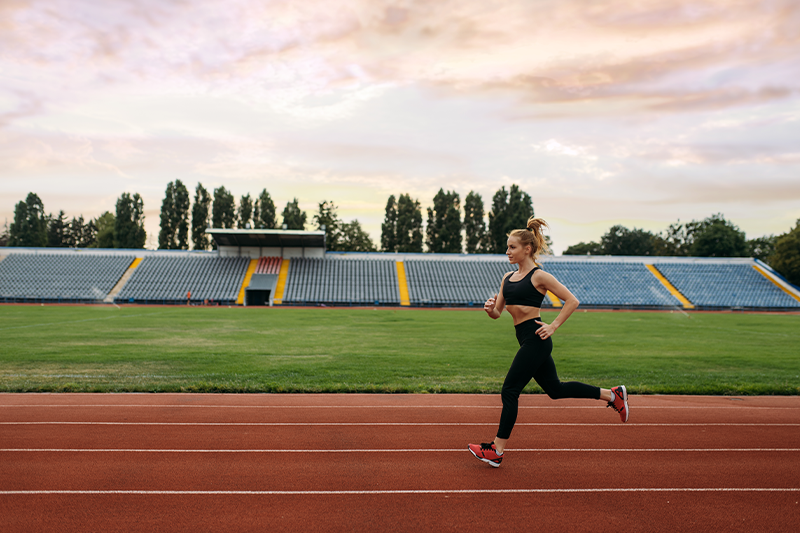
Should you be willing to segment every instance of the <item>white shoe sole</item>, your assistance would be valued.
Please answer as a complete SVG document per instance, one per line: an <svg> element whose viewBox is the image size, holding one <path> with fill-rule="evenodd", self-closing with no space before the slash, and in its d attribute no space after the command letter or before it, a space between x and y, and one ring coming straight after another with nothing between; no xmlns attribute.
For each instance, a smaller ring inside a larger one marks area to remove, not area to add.
<svg viewBox="0 0 800 533"><path fill-rule="evenodd" d="M627 393L625 385L621 386L623 394L623 398L625 413L625 419L622 421L627 423L629 415L629 411L627 399Z"/></svg>
<svg viewBox="0 0 800 533"><path fill-rule="evenodd" d="M500 467L500 463L495 463L495 462L485 458L479 457L472 449L468 448L468 449L473 455L473 456L482 461L487 463L496 468Z"/></svg>

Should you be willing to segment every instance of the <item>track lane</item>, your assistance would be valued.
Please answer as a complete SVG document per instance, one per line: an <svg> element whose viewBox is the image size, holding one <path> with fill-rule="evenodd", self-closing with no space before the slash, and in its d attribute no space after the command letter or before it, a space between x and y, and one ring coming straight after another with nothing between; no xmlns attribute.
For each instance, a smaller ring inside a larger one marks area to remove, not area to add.
<svg viewBox="0 0 800 533"><path fill-rule="evenodd" d="M2 490L187 490L194 491L227 490L291 491L384 490L567 489L571 488L588 489L612 486L628 488L797 487L800 476L800 452L586 452L582 451L534 452L509 452L502 468L494 469L477 461L464 451L334 453L322 452L280 453L84 452L64 452L0 453L0 478L4 479Z"/></svg>
<svg viewBox="0 0 800 533"><path fill-rule="evenodd" d="M784 448L797 441L797 426L750 426L742 424L796 424L800 418L798 398L631 397L633 421L623 426L612 412L587 401L553 401L541 396L525 396L512 443L531 451L510 451L501 469L493 469L473 459L464 446L494 433L500 409L498 396L233 395L0 395L0 447L40 448L49 443L61 448L132 447L181 449L178 445L207 449L280 449L290 442L297 453L63 452L0 452L0 506L6 531L156 531L238 530L245 531L393 531L551 528L555 531L597 531L597 525L640 531L750 531L754 529L790 532L799 521L799 452L575 451L584 448ZM170 426L14 425L1 422L93 421L103 422L252 423L350 423L354 426ZM306 453L303 448L340 450L369 444L369 448L447 449L443 452ZM144 494L7 494L8 490L75 490L143 490ZM769 492L679 492L685 489L788 489ZM722 422L733 426L648 426L639 424ZM441 422L481 424L477 426L414 426ZM185 491L195 488L207 494L162 494L159 490ZM245 494L254 490L286 490L288 494ZM353 487L368 493L335 494ZM308 490L330 490L329 494L308 494ZM387 422L407 425L372 427ZM241 491L226 496L221 490Z"/></svg>
<svg viewBox="0 0 800 533"><path fill-rule="evenodd" d="M234 425L230 426L162 425L94 425L90 424L0 425L0 449L98 448L143 449L154 446L161 449L259 449L272 447L277 443L292 442L295 449L322 449L461 448L470 442L490 440L496 430L496 423L483 423L476 425L462 425L459 421L443 427L440 422L429 426L407 425L340 425L316 422L324 425ZM522 448L665 448L800 448L800 425L654 426L612 423L604 425L529 426L517 425L510 444ZM593 446L586 438L588 433L592 435Z"/></svg>
<svg viewBox="0 0 800 533"><path fill-rule="evenodd" d="M539 530L595 533L599 530L647 531L655 533L681 531L715 532L720 531L750 533L754 531L793 532L800 518L797 494L721 493L621 493L616 498L606 494L450 495L296 496L158 496L136 495L99 496L3 496L4 529L10 533L34 530L43 533L71 531L138 532L167 531L175 532L218 531L288 531L327 532L333 531L374 532L440 531L455 532L503 529L520 531Z"/></svg>

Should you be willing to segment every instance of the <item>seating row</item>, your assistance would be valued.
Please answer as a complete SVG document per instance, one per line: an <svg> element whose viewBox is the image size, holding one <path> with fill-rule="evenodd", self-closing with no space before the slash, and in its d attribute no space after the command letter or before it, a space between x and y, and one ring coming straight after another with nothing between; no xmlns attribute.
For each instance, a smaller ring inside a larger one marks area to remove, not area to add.
<svg viewBox="0 0 800 533"><path fill-rule="evenodd" d="M35 254L9 254L0 263L0 301L36 300L88 302L102 300L114 286L135 259L134 255L93 255Z"/></svg>
<svg viewBox="0 0 800 533"><path fill-rule="evenodd" d="M0 263L0 301L97 301L106 297L134 260L134 255L75 254L8 254ZM210 299L220 303L236 302L250 262L248 258L205 255L154 254L145 257L116 296L116 302L185 302L189 292L194 303ZM282 304L398 305L401 301L397 262L389 258L291 258L285 281ZM800 308L800 302L753 268L756 262L656 262L653 266L697 308ZM568 261L543 259L543 269L556 277L586 306L668 308L682 305L643 263L624 261ZM503 275L515 268L503 258L493 260L464 258L456 260L430 258L404 260L404 269L410 304L417 306L482 306L485 300L499 291ZM278 275L282 260L277 257L259 258L254 273ZM545 297L544 306L558 304Z"/></svg>

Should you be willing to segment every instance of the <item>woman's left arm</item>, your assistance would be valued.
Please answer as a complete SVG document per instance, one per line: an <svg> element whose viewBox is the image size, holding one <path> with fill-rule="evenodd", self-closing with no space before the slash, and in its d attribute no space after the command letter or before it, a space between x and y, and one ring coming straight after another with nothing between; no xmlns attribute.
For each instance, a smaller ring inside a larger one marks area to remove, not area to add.
<svg viewBox="0 0 800 533"><path fill-rule="evenodd" d="M548 291L565 302L556 318L551 324L546 324L537 319L537 323L543 325L535 332L543 339L550 337L569 317L579 306L579 301L571 292L552 275L541 270L537 270L534 274L532 282L537 290L544 290Z"/></svg>

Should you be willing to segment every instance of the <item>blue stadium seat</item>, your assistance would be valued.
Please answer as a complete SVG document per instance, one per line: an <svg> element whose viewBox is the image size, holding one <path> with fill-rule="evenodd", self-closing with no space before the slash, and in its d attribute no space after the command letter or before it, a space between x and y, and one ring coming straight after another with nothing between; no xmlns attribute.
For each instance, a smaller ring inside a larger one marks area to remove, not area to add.
<svg viewBox="0 0 800 533"><path fill-rule="evenodd" d="M793 308L800 307L800 303L775 285L754 269L752 263L733 264L727 263L679 263L666 262L655 264L656 268L685 296L697 307L721 308L741 307L748 308Z"/></svg>
<svg viewBox="0 0 800 533"><path fill-rule="evenodd" d="M42 301L91 302L103 300L122 276L135 258L133 255L71 254L24 254L16 253L7 255L0 263L0 300L21 301L29 300Z"/></svg>

